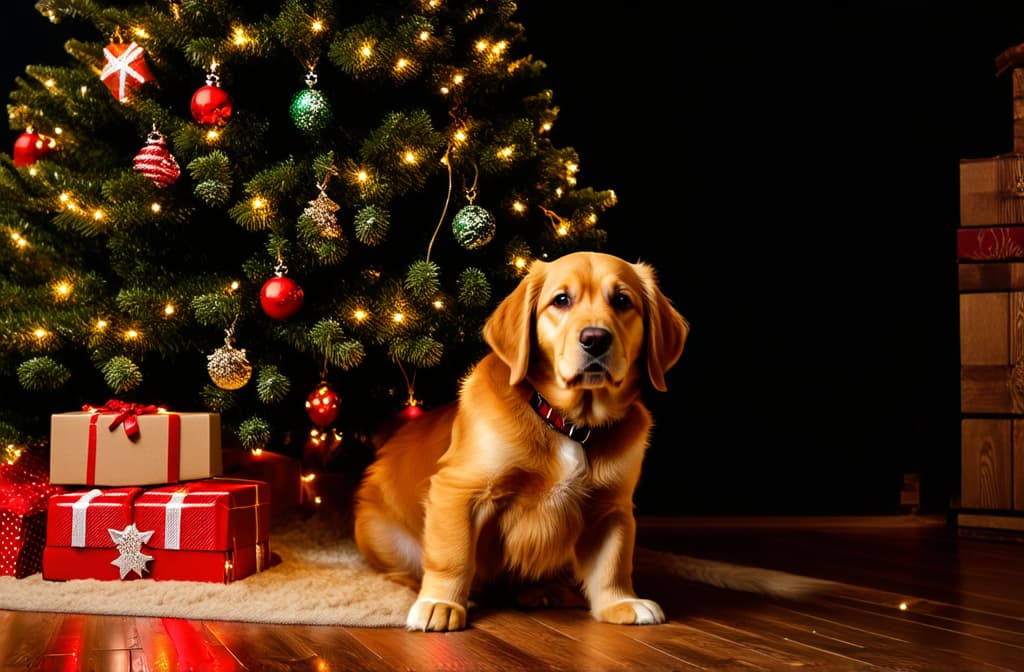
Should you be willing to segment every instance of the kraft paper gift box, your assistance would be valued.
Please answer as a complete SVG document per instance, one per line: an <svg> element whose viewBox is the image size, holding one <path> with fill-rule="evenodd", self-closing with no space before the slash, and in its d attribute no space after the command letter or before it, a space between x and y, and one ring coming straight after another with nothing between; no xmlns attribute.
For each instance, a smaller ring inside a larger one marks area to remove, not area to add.
<svg viewBox="0 0 1024 672"><path fill-rule="evenodd" d="M105 406L51 415L50 460L50 481L57 484L99 486L140 486L173 483L222 475L220 416L212 413L168 412L156 407L110 400Z"/></svg>
<svg viewBox="0 0 1024 672"><path fill-rule="evenodd" d="M143 489L138 487L68 492L52 496L49 500L46 530L46 545L43 551L42 566L43 578L53 580L84 579L119 580L120 568L111 562L123 555L119 550L110 530L122 531L133 527L133 502ZM124 578L139 578L133 572Z"/></svg>
<svg viewBox="0 0 1024 672"><path fill-rule="evenodd" d="M59 486L53 486L48 482L46 461L30 453L25 453L12 463L0 464L0 575L22 578L41 571L46 528L47 507L50 496L65 491Z"/></svg>
<svg viewBox="0 0 1024 672"><path fill-rule="evenodd" d="M213 478L174 485L148 489L135 500L134 520L137 528L144 533L152 532L145 545L145 553L152 556L149 575L156 580L180 580L229 583L268 568L270 560L270 488L266 482L245 479Z"/></svg>

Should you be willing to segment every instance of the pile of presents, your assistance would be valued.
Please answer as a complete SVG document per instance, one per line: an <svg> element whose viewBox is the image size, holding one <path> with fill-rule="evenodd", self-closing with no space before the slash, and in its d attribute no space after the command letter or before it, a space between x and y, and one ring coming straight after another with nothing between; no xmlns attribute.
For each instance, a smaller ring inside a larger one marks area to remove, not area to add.
<svg viewBox="0 0 1024 672"><path fill-rule="evenodd" d="M155 407L110 400L105 406L52 415L49 460L30 453L0 467L0 574L21 578L41 571L45 580L95 579L104 580L182 580L225 583L240 579L270 567L271 484L241 470L225 475L218 414L169 412Z"/></svg>

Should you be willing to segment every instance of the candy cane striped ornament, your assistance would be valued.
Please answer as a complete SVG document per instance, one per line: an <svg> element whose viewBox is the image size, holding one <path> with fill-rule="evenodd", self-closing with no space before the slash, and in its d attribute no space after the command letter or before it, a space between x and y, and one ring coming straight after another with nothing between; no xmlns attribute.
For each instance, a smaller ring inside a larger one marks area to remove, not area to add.
<svg viewBox="0 0 1024 672"><path fill-rule="evenodd" d="M175 157L167 150L165 138L158 131L154 130L147 137L147 143L134 158L134 169L151 179L157 186L162 188L174 183L180 175L180 169Z"/></svg>

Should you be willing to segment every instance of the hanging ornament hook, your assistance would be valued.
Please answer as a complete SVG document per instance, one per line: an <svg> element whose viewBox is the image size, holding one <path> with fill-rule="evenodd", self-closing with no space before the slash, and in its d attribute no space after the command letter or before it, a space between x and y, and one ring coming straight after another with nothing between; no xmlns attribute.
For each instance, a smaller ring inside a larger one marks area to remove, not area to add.
<svg viewBox="0 0 1024 672"><path fill-rule="evenodd" d="M477 185L478 185L479 171L476 163L472 162L474 172L472 184L468 188L464 188L466 198L469 204L473 204L478 194Z"/></svg>
<svg viewBox="0 0 1024 672"><path fill-rule="evenodd" d="M278 247L276 251L276 264L274 270L275 276L280 278L284 276L288 271L287 267L284 263L280 247Z"/></svg>
<svg viewBox="0 0 1024 672"><path fill-rule="evenodd" d="M408 375L400 360L396 357L394 360L405 382L407 394L407 404L410 406L417 406L420 402L415 398L415 394L414 390L416 374L418 370L414 370L411 377Z"/></svg>
<svg viewBox="0 0 1024 672"><path fill-rule="evenodd" d="M218 66L217 62L214 58L211 62L210 68L207 73L205 81L208 86L220 86L220 77L216 73Z"/></svg>
<svg viewBox="0 0 1024 672"><path fill-rule="evenodd" d="M448 180L448 185L444 205L438 223L428 245L426 256L426 261L430 260L432 249L446 217L447 212L451 202L451 197L453 189L453 173L451 165L451 155L452 145L449 143L440 162L445 166Z"/></svg>
<svg viewBox="0 0 1024 672"><path fill-rule="evenodd" d="M234 336L237 323L239 318L239 314L236 315L231 324L225 331L225 337L224 342L227 347L231 347L235 340Z"/></svg>

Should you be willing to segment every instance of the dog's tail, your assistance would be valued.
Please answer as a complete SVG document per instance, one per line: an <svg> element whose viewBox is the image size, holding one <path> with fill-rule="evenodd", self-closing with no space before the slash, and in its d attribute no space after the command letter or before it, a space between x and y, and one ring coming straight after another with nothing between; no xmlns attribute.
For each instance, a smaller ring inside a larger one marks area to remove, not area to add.
<svg viewBox="0 0 1024 672"><path fill-rule="evenodd" d="M835 582L757 567L732 564L638 547L634 554L634 571L649 577L670 576L735 591L756 593L788 599L805 600L830 591L838 586Z"/></svg>

